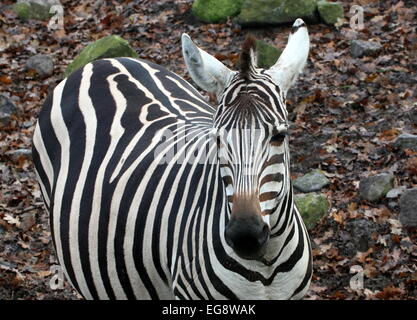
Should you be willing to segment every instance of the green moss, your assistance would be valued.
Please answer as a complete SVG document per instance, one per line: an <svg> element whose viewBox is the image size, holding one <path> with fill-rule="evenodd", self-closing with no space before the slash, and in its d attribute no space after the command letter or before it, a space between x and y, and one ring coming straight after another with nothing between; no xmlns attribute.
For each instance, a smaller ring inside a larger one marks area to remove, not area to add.
<svg viewBox="0 0 417 320"><path fill-rule="evenodd" d="M195 0L192 6L192 11L193 15L203 22L212 23L216 23L226 21L226 18L236 16L240 11L241 6L244 0Z"/></svg>
<svg viewBox="0 0 417 320"><path fill-rule="evenodd" d="M282 50L280 50L262 40L257 40L256 44L257 54L257 59L258 65L259 67L267 69L274 65L278 59L282 52Z"/></svg>
<svg viewBox="0 0 417 320"><path fill-rule="evenodd" d="M294 22L295 19L302 18L309 20L315 20L315 14L317 7L316 0L252 0L250 1L245 1L242 6L240 14L237 18L237 22L243 25L272 24L276 24Z"/></svg>
<svg viewBox="0 0 417 320"><path fill-rule="evenodd" d="M260 67L266 69L270 68L271 66L275 64L282 52L282 50L276 48L276 47L269 44L265 41L261 40L256 40L256 45L257 63L258 67ZM236 69L240 69L240 58L236 61L235 67Z"/></svg>
<svg viewBox="0 0 417 320"><path fill-rule="evenodd" d="M324 216L328 213L329 208L329 204L325 196L315 193L304 194L296 195L295 199L295 203L299 211L308 230L310 230L315 227L315 226L321 219Z"/></svg>
<svg viewBox="0 0 417 320"><path fill-rule="evenodd" d="M65 76L67 76L78 69L95 60L107 58L123 57L127 57L138 58L138 55L135 50L130 47L127 41L116 35L111 35L93 42L84 49L82 51L67 68L65 72Z"/></svg>
<svg viewBox="0 0 417 320"><path fill-rule="evenodd" d="M328 2L323 0L317 3L318 7L318 11L321 18L326 24L334 24L336 23L338 18L343 18L344 16L343 6L339 3L332 2Z"/></svg>
<svg viewBox="0 0 417 320"><path fill-rule="evenodd" d="M49 6L43 6L36 3L31 2L29 3L18 3L14 4L13 8L19 18L26 20L31 19L44 20L48 20L54 15L49 12L50 8Z"/></svg>

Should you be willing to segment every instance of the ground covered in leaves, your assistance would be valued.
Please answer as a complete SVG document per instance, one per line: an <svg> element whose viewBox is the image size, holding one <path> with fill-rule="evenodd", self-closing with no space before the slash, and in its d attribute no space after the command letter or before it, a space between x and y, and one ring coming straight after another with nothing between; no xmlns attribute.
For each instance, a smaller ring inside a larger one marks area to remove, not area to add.
<svg viewBox="0 0 417 320"><path fill-rule="evenodd" d="M414 231L403 228L398 220L399 210L398 199L384 199L374 204L360 199L358 192L359 180L375 173L390 172L396 176L396 186L417 187L417 153L411 150L394 147L393 142L400 133L417 133L417 128L410 115L416 109L417 85L417 9L413 1L347 1L343 0L344 9L347 14L352 4L359 4L365 8L365 29L355 31L349 25L349 17L333 28L322 24L309 26L311 49L306 70L289 94L289 106L293 123L291 132L292 174L296 177L320 167L332 182L324 191L331 204L329 214L311 231L314 257L314 274L311 288L305 299L414 299L417 295L417 241ZM221 24L206 25L195 21L190 12L191 0L164 1L150 0L128 1L63 0L65 30L49 31L46 22L19 20L10 8L13 1L5 0L0 3L0 92L14 102L19 111L0 132L0 299L79 299L68 285L59 290L50 290L51 275L50 266L56 264L48 224L30 157L31 140L37 115L46 96L62 78L66 66L88 43L110 34L117 34L128 40L142 58L158 63L188 79L180 48L180 33L187 32L202 47L231 67L236 63L244 37L249 32L283 49L290 29L286 26L257 29L242 29L231 21ZM28 58L39 53L50 55L54 62L54 74L44 79L24 66ZM351 39L375 40L383 45L382 51L375 57L353 58L350 53ZM363 270L364 279L363 288L350 287L350 279Z"/></svg>

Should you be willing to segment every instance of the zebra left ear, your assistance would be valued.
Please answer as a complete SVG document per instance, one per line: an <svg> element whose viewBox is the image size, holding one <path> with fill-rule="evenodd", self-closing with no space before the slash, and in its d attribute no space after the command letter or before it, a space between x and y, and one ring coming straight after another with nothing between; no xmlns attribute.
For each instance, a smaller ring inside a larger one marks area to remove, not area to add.
<svg viewBox="0 0 417 320"><path fill-rule="evenodd" d="M233 72L214 57L209 54L195 45L188 35L184 33L182 36L182 51L187 68L194 82L201 88L211 93L215 93L218 98L220 93L223 91L232 76Z"/></svg>
<svg viewBox="0 0 417 320"><path fill-rule="evenodd" d="M286 47L275 65L270 68L267 72L272 78L275 84L279 86L285 97L288 90L296 80L306 63L309 51L310 42L309 41L309 37L306 25L302 19L297 19L293 24L291 33Z"/></svg>

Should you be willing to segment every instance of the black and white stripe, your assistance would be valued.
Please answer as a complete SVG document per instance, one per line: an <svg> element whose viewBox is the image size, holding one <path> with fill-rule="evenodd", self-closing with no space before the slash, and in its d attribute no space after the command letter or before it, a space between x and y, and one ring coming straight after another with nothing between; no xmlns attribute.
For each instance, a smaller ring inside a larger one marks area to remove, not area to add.
<svg viewBox="0 0 417 320"><path fill-rule="evenodd" d="M284 97L269 75L258 69L251 70L249 81L235 74L224 91L217 110L210 106L190 84L162 67L146 61L127 58L97 60L77 71L58 85L41 110L34 136L33 158L46 206L50 214L52 235L59 262L71 284L87 299L278 299L301 298L307 290L311 276L311 251L308 235L294 204L289 175L289 150L286 132L288 126ZM233 197L241 193L253 193L258 196L263 218L269 223L270 237L265 255L261 259L249 260L239 257L226 242L225 231L233 206ZM221 129L230 134L226 139L220 136Z"/></svg>

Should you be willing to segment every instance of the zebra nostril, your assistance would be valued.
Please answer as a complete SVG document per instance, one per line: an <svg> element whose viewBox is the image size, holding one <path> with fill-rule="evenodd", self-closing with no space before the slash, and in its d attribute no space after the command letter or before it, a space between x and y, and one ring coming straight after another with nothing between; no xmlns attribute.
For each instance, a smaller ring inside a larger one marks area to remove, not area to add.
<svg viewBox="0 0 417 320"><path fill-rule="evenodd" d="M267 241L268 241L270 233L269 226L266 224L265 223L260 234L258 238L258 243L260 247L264 246Z"/></svg>
<svg viewBox="0 0 417 320"><path fill-rule="evenodd" d="M226 227L225 232L225 239L228 245L240 256L247 259L255 259L262 255L264 251L265 245L269 238L270 231L268 225L264 223L260 223L252 220L232 218Z"/></svg>

